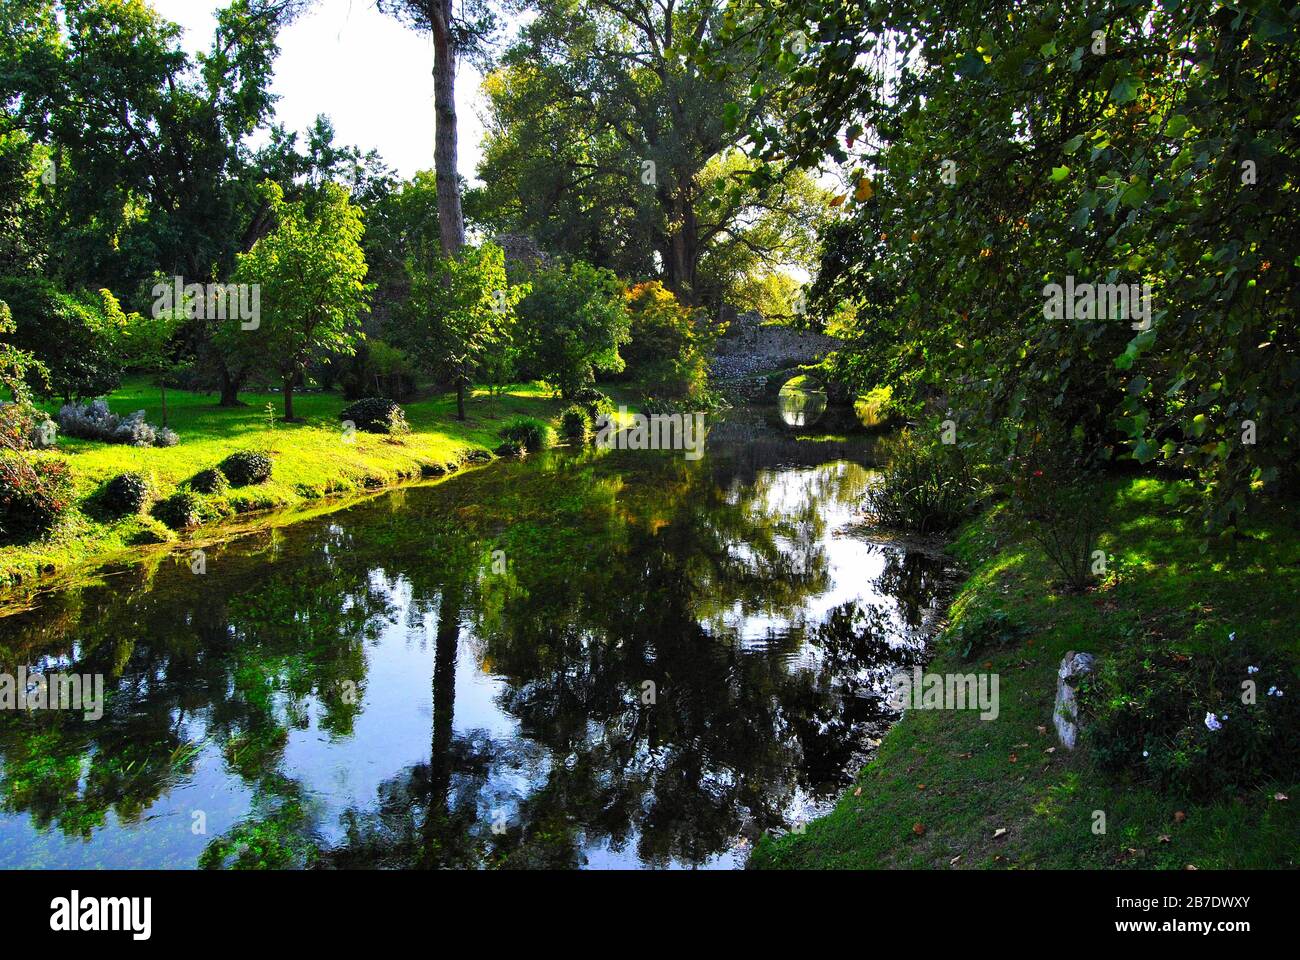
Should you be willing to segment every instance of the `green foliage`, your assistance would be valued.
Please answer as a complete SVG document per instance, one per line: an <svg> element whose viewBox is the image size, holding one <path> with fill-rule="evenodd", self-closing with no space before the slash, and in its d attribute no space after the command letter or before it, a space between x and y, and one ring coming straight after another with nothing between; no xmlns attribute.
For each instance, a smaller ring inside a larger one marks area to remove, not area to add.
<svg viewBox="0 0 1300 960"><path fill-rule="evenodd" d="M597 371L617 373L625 366L618 349L629 338L629 318L620 281L609 271L579 261L567 266L560 265L541 268L532 275L530 291L520 304L523 373L546 380L566 400L572 400L579 390L593 383Z"/></svg>
<svg viewBox="0 0 1300 960"><path fill-rule="evenodd" d="M505 439L494 451L496 455L503 458L518 459L525 459L528 453L528 447L521 441L514 439Z"/></svg>
<svg viewBox="0 0 1300 960"><path fill-rule="evenodd" d="M560 434L567 440L584 444L591 434L593 423L593 419L583 406L575 403L566 408L560 415Z"/></svg>
<svg viewBox="0 0 1300 960"><path fill-rule="evenodd" d="M176 492L155 504L152 510L152 515L172 530L183 531L199 526L203 522L204 512L203 501L194 493L182 490Z"/></svg>
<svg viewBox="0 0 1300 960"><path fill-rule="evenodd" d="M583 407L594 423L599 418L613 413L615 409L614 403L609 396L593 386L588 386L577 390L572 399L577 404Z"/></svg>
<svg viewBox="0 0 1300 960"><path fill-rule="evenodd" d="M423 252L407 260L410 296L403 309L403 321L398 333L406 350L430 374L452 380L461 390L485 370L487 358L508 348L513 334L516 306L528 290L527 285L510 285L506 275L503 250L487 242L478 247L465 247L457 257L435 256Z"/></svg>
<svg viewBox="0 0 1300 960"><path fill-rule="evenodd" d="M353 422L358 430L373 433L396 435L404 434L410 431L403 409L394 401L382 398L365 398L352 403L338 414L341 420Z"/></svg>
<svg viewBox="0 0 1300 960"><path fill-rule="evenodd" d="M1081 684L1080 697L1084 740L1105 768L1126 770L1169 791L1199 797L1250 790L1273 783L1288 785L1300 778L1300 742L1294 735L1300 727L1300 709L1296 705L1296 681L1300 676L1294 666L1234 636L1208 651L1189 655L1172 652L1166 644L1135 641L1112 651ZM1254 684L1253 703L1243 703L1244 683Z"/></svg>
<svg viewBox="0 0 1300 960"><path fill-rule="evenodd" d="M508 441L513 441L522 445L530 452L537 452L554 446L556 439L555 431L548 422L532 417L521 417L515 419L499 431L499 436Z"/></svg>
<svg viewBox="0 0 1300 960"><path fill-rule="evenodd" d="M78 297L62 292L52 283L40 277L24 278L0 278L0 299L9 305L15 327L12 333L12 346L26 352L42 364L40 369L29 365L29 374L35 382L31 384L44 395L62 396L67 400L96 396L114 389L120 381L123 363L114 348L115 342L103 305L86 297Z"/></svg>
<svg viewBox="0 0 1300 960"><path fill-rule="evenodd" d="M313 204L286 201L281 187L268 181L261 189L277 227L238 258L234 282L260 286L260 316L256 328L244 329L238 320L227 321L218 333L219 341L229 353L255 359L263 368L278 374L284 385L285 417L292 420L292 387L312 362L318 362L331 353L349 353L361 339L360 316L368 308L369 287L364 282L367 270L361 243L363 229L360 209L352 204L345 188L326 182Z"/></svg>
<svg viewBox="0 0 1300 960"><path fill-rule="evenodd" d="M707 391L708 366L718 334L716 326L709 324L703 311L692 311L685 307L657 280L633 285L626 293L629 317L629 341L620 352L626 362L626 375L653 389L658 394L670 398L703 399Z"/></svg>
<svg viewBox="0 0 1300 960"><path fill-rule="evenodd" d="M60 460L31 460L17 453L0 450L0 540L6 543L18 542L48 533L71 504L73 488L70 468Z"/></svg>
<svg viewBox="0 0 1300 960"><path fill-rule="evenodd" d="M148 503L150 496L150 484L146 477L136 472L126 472L115 476L106 483L101 494L101 502L108 513L116 517L129 516L139 514Z"/></svg>
<svg viewBox="0 0 1300 960"><path fill-rule="evenodd" d="M1025 625L1002 610L989 610L963 616L959 623L943 635L944 643L963 661L968 662L986 656L990 651L1005 649L1011 646L1023 636L1026 631Z"/></svg>
<svg viewBox="0 0 1300 960"><path fill-rule="evenodd" d="M273 470L272 460L265 454L254 451L240 451L230 455L220 464L220 469L233 485L237 487L262 484L270 480Z"/></svg>
<svg viewBox="0 0 1300 960"><path fill-rule="evenodd" d="M225 492L230 486L229 480L222 470L214 467L201 470L192 477L189 482L189 487L197 493L209 495L219 495Z"/></svg>
<svg viewBox="0 0 1300 960"><path fill-rule="evenodd" d="M868 506L878 523L888 527L924 533L934 533L952 529L969 516L976 503L977 486L959 447L925 440L912 431L906 430L891 438L882 438L877 445L877 456L884 457L885 463L868 494Z"/></svg>
<svg viewBox="0 0 1300 960"><path fill-rule="evenodd" d="M467 208L492 231L522 233L534 237L543 248L636 278L661 276L668 288L688 303L746 302L744 282L785 265L807 260L824 204L807 201L819 192L812 178L794 170L752 181L741 176L753 164L738 147L745 135L744 122L767 112L766 86L779 77L776 70L749 54L743 42L722 36L735 8L714 0L684 0L643 16L634 9L604 0L539 0L536 17L519 34L483 84L492 116L479 173L486 186L467 197ZM689 55L705 44L711 45L706 59Z"/></svg>
<svg viewBox="0 0 1300 960"><path fill-rule="evenodd" d="M850 305L853 362L859 386L888 385L910 410L939 395L969 423L1032 425L1039 416L1081 427L1087 445L1099 454L1193 471L1209 494L1201 516L1230 537L1254 493L1294 488L1300 463L1300 371L1294 291L1300 287L1300 237L1291 227L1300 212L1300 143L1290 134L1296 98L1296 22L1279 0L1247 0L1230 8L1204 0L1182 3L1142 0L1105 10L1077 1L1008 13L1002 6L970 7L958 19L913 1L796 0L734 18L720 42L749 38L752 51L782 72L769 111L749 125L758 148L772 163L822 164L828 153L858 180L876 184L842 201L843 220L825 232L813 303L823 318ZM1151 283L1153 299L1149 329L1136 329L1125 319L1051 316L1044 288L1069 276L1090 283ZM809 39L806 49L791 48L796 30ZM1002 433L1003 456L1016 439Z"/></svg>

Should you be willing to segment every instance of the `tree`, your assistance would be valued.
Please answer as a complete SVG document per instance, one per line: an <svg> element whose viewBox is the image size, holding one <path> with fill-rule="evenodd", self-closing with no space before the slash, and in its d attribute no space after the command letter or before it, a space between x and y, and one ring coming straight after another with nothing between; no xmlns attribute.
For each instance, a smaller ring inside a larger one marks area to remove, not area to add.
<svg viewBox="0 0 1300 960"><path fill-rule="evenodd" d="M361 243L364 230L360 210L349 201L346 189L327 182L309 213L304 202L286 202L279 186L268 181L263 187L277 227L238 259L235 282L259 286L261 314L255 327L247 329L238 321L228 321L220 330L221 341L230 353L256 357L280 376L284 390L284 419L293 422L293 388L310 363L332 352L350 351L361 338L360 314L367 309L369 288L365 281L367 269Z"/></svg>
<svg viewBox="0 0 1300 960"><path fill-rule="evenodd" d="M791 184L778 172L766 180L740 175L750 164L739 150L748 125L768 109L773 68L738 42L714 44L709 65L687 56L699 45L716 39L726 16L721 0L688 0L669 4L625 3L620 0L536 0L537 18L527 24L485 84L493 119L479 174L485 182L480 203L493 228L533 234L543 247L611 269L623 277L658 277L686 305L725 303L738 280L758 264L770 270L785 262L809 260L815 217L826 210L823 204L805 202L812 180Z"/></svg>
<svg viewBox="0 0 1300 960"><path fill-rule="evenodd" d="M477 374L484 370L491 356L505 352L510 345L516 305L528 291L527 285L508 285L502 249L487 242L481 246L463 248L459 256L413 257L408 261L411 288L400 333L409 352L433 375L450 377L456 385L458 419L465 420L465 391Z"/></svg>
<svg viewBox="0 0 1300 960"><path fill-rule="evenodd" d="M784 74L773 113L749 131L763 156L777 164L841 161L855 184L842 228L827 232L813 303L826 315L848 300L856 313L856 365L914 408L937 397L989 445L990 459L1001 460L1045 427L1074 430L1094 458L1122 457L1194 472L1213 495L1199 504L1211 526L1230 536L1255 493L1300 484L1300 346L1294 321L1300 308L1300 239L1293 227L1300 209L1300 148L1293 133L1300 63L1293 12L1278 0L1251 0L1229 7L1203 0L1174 4L1145 0L1106 7L1074 0L1033 8L998 4L967 8L960 20L913 0L865 5L849 0L749 4L761 27L741 16L746 40ZM1056 316L1045 298L1068 277L1084 285L1149 284L1152 297L1146 317L1100 316L1088 308Z"/></svg>
<svg viewBox="0 0 1300 960"><path fill-rule="evenodd" d="M441 248L444 255L457 255L466 242L459 175L457 169L457 121L455 99L455 74L457 56L472 56L481 52L496 27L496 20L486 0L467 0L461 4L459 16L454 10L452 0L379 0L379 8L432 35L434 51L435 153L435 168Z"/></svg>
<svg viewBox="0 0 1300 960"><path fill-rule="evenodd" d="M525 371L546 380L567 400L593 381L597 371L615 373L625 368L618 349L629 337L629 319L622 284L612 272L578 261L568 266L561 265L541 268L532 275L530 293L520 302L519 309L523 338L521 363Z"/></svg>
<svg viewBox="0 0 1300 960"><path fill-rule="evenodd" d="M114 348L113 326L106 313L103 293L97 301L87 294L72 295L59 289L52 283L40 277L0 278L0 299L9 305L15 327L11 341L16 347L29 352L43 365L45 373L35 385L42 394L62 397L65 402L105 394L118 387L122 372L122 363Z"/></svg>

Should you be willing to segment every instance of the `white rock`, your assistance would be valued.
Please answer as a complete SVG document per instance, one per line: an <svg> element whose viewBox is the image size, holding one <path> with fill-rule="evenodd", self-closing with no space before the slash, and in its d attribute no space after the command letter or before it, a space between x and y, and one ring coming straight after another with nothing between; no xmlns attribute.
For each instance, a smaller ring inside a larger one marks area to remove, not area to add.
<svg viewBox="0 0 1300 960"><path fill-rule="evenodd" d="M1053 716L1053 722L1062 745L1071 751L1076 747L1078 733L1077 718L1078 703L1075 690L1081 677L1092 672L1096 666L1093 654L1068 651L1062 660L1058 672L1058 681Z"/></svg>

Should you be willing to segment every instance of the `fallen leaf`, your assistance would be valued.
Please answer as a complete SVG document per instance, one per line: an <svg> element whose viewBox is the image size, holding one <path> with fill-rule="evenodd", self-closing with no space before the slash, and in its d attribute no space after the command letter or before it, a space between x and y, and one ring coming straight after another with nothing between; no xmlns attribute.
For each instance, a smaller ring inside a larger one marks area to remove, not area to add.
<svg viewBox="0 0 1300 960"><path fill-rule="evenodd" d="M861 786L860 786L856 788L854 792L854 796L860 796L862 791L862 790Z"/></svg>
<svg viewBox="0 0 1300 960"><path fill-rule="evenodd" d="M1158 838L1158 842L1163 843L1170 843L1172 838L1168 835L1160 835Z"/></svg>
<svg viewBox="0 0 1300 960"><path fill-rule="evenodd" d="M1018 755L1014 752L1010 754L1009 761L1011 763L1018 763Z"/></svg>
<svg viewBox="0 0 1300 960"><path fill-rule="evenodd" d="M922 823L918 822L912 826L912 831L915 835L920 836L924 835L926 828Z"/></svg>
<svg viewBox="0 0 1300 960"><path fill-rule="evenodd" d="M1185 870L1190 871L1195 871L1199 869L1193 864L1188 863L1184 868Z"/></svg>
<svg viewBox="0 0 1300 960"><path fill-rule="evenodd" d="M1050 747L1046 748L1044 752L1048 754L1052 754L1056 751L1056 747Z"/></svg>
<svg viewBox="0 0 1300 960"><path fill-rule="evenodd" d="M926 788L926 784L922 783L917 785L917 789L923 792Z"/></svg>
<svg viewBox="0 0 1300 960"><path fill-rule="evenodd" d="M1290 799L1287 794L1280 792L1274 794L1274 801L1286 801Z"/></svg>
<svg viewBox="0 0 1300 960"><path fill-rule="evenodd" d="M1012 746L1017 749L1023 748L1027 748L1031 745L1027 742L1019 743Z"/></svg>
<svg viewBox="0 0 1300 960"><path fill-rule="evenodd" d="M1186 816L1185 812L1180 810L1175 812L1174 819L1176 823L1181 823L1186 820Z"/></svg>
<svg viewBox="0 0 1300 960"><path fill-rule="evenodd" d="M958 855L950 859L950 865L955 865L961 859L961 855Z"/></svg>
<svg viewBox="0 0 1300 960"><path fill-rule="evenodd" d="M1044 725L1038 725L1036 729L1040 735L1046 735L1047 729Z"/></svg>
<svg viewBox="0 0 1300 960"><path fill-rule="evenodd" d="M996 839L1006 834L1007 832L1006 828L997 828L993 835L993 839Z"/></svg>

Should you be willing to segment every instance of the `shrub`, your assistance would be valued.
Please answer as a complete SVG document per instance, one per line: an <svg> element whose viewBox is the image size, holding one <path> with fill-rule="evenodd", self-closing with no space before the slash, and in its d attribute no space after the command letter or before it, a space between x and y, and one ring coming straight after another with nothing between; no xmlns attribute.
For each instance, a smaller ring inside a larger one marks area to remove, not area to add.
<svg viewBox="0 0 1300 960"><path fill-rule="evenodd" d="M1253 649L1250 643L1231 640L1214 652L1185 654L1170 650L1167 642L1135 641L1113 649L1080 684L1080 711L1084 740L1103 767L1126 770L1165 789L1196 797L1257 788L1265 782L1294 783L1300 776L1300 709L1297 705L1296 667ZM1256 692L1252 705L1242 702L1244 681L1253 681Z"/></svg>
<svg viewBox="0 0 1300 960"><path fill-rule="evenodd" d="M198 493L211 495L224 493L229 486L229 482L225 474L219 468L207 468L194 475L189 482L190 488Z"/></svg>
<svg viewBox="0 0 1300 960"><path fill-rule="evenodd" d="M546 422L533 417L519 417L498 432L503 439L516 441L525 447L530 453L547 449L555 444L555 430Z"/></svg>
<svg viewBox="0 0 1300 960"><path fill-rule="evenodd" d="M524 459L527 455L527 449L524 444L516 440L508 440L503 441L496 449L495 452L499 457L508 458Z"/></svg>
<svg viewBox="0 0 1300 960"><path fill-rule="evenodd" d="M880 441L876 449L887 457L887 462L868 494L868 506L878 522L887 526L923 533L938 532L953 529L971 512L976 500L976 484L960 450L956 446L923 441L910 431L904 431L895 438Z"/></svg>
<svg viewBox="0 0 1300 960"><path fill-rule="evenodd" d="M69 436L111 443L129 444L140 447L153 446L173 446L180 440L174 432L166 428L158 429L145 421L145 413L142 409L123 418L112 413L104 399L98 399L84 405L67 404L62 407L58 415L58 426Z"/></svg>
<svg viewBox="0 0 1300 960"><path fill-rule="evenodd" d="M1012 458L1009 464L1012 506L1026 527L1030 536L1060 573L1064 587L1071 592L1083 592L1092 580L1093 555L1105 521L1104 504L1100 495L1102 484L1100 477L1088 471L1083 458L1072 439L1061 430L1038 433L1024 456Z"/></svg>
<svg viewBox="0 0 1300 960"><path fill-rule="evenodd" d="M974 660L992 650L1008 646L1026 632L1026 627L1021 623L1014 621L1002 610L973 613L964 618L959 625L945 633L944 639L950 648L966 661Z"/></svg>
<svg viewBox="0 0 1300 960"><path fill-rule="evenodd" d="M273 469L272 461L264 454L253 451L240 451L230 455L221 463L220 468L233 486L257 485L266 482L271 478Z"/></svg>
<svg viewBox="0 0 1300 960"><path fill-rule="evenodd" d="M371 397L359 400L345 408L340 414L341 421L352 421L358 429L366 432L382 434L398 434L410 432L403 409L391 399Z"/></svg>
<svg viewBox="0 0 1300 960"><path fill-rule="evenodd" d="M583 443L589 438L592 430L593 418L589 415L584 407L578 404L573 404L563 411L560 418L560 433L567 440Z"/></svg>
<svg viewBox="0 0 1300 960"><path fill-rule="evenodd" d="M126 472L111 478L102 490L102 502L106 510L113 516L127 516L140 513L148 502L150 494L149 484L145 477L136 472Z"/></svg>
<svg viewBox="0 0 1300 960"><path fill-rule="evenodd" d="M602 414L607 415L614 412L615 406L612 399L595 387L587 386L576 391L573 398L573 402L583 407L594 423Z"/></svg>
<svg viewBox="0 0 1300 960"><path fill-rule="evenodd" d="M49 531L71 504L72 494L71 471L61 460L30 461L18 453L0 452L0 536L6 543L41 535Z"/></svg>
<svg viewBox="0 0 1300 960"><path fill-rule="evenodd" d="M195 494L185 491L180 491L157 503L152 510L153 516L170 528L176 530L187 530L197 526L203 521L203 503Z"/></svg>

